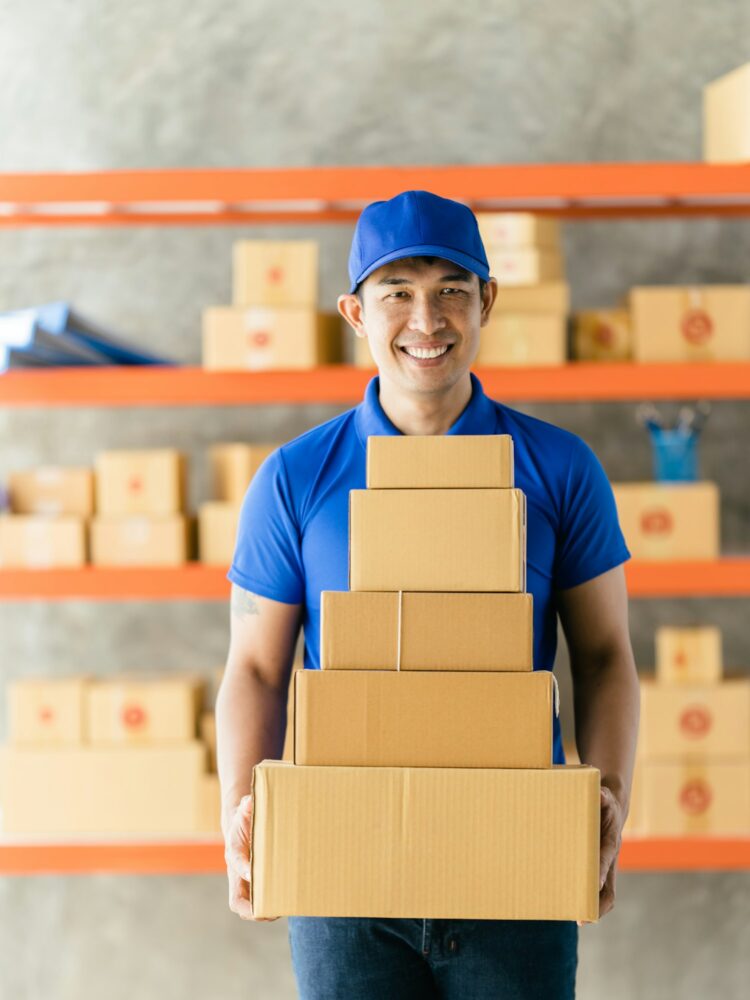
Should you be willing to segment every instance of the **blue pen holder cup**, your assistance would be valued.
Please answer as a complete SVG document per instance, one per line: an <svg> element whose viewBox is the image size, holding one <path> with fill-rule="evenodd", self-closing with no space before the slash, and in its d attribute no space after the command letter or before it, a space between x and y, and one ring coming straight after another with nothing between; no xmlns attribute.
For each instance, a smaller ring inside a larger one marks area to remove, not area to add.
<svg viewBox="0 0 750 1000"><path fill-rule="evenodd" d="M695 482L698 478L698 453L697 446L699 434L693 431L676 428L671 429L653 428L650 431L653 450L654 476L657 482Z"/></svg>

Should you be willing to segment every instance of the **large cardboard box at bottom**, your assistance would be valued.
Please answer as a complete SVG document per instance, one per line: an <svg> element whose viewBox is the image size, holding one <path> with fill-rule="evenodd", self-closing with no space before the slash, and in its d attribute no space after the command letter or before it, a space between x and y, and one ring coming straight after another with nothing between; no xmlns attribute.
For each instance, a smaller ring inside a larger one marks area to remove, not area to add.
<svg viewBox="0 0 750 1000"><path fill-rule="evenodd" d="M488 324L481 331L479 349L476 360L477 366L557 366L565 363L567 354L566 320L562 314L516 314L499 313L492 316Z"/></svg>
<svg viewBox="0 0 750 1000"><path fill-rule="evenodd" d="M338 314L318 314L314 308L256 308L213 307L206 310L203 317L203 364L206 369L219 371L297 368L312 368L319 364L334 363L341 361L341 320Z"/></svg>
<svg viewBox="0 0 750 1000"><path fill-rule="evenodd" d="M199 804L199 784L206 771L206 749L197 741L166 746L93 748L89 747L32 748L0 747L0 788L2 796L3 833L170 833L195 831Z"/></svg>
<svg viewBox="0 0 750 1000"><path fill-rule="evenodd" d="M708 84L703 90L703 156L706 161L715 163L728 162L750 162L750 61Z"/></svg>
<svg viewBox="0 0 750 1000"><path fill-rule="evenodd" d="M350 589L368 591L486 591L519 592L526 590L526 496L520 489L433 489L427 494L421 489L385 490L350 490Z"/></svg>
<svg viewBox="0 0 750 1000"><path fill-rule="evenodd" d="M539 770L507 769L304 767L266 760L254 768L254 814L252 844L252 887L254 914L259 917L291 915L424 918L598 920L599 812L599 771L585 767L557 767Z"/></svg>
<svg viewBox="0 0 750 1000"><path fill-rule="evenodd" d="M303 670L296 675L295 764L306 765L516 768L549 768L552 763L553 675L547 670L519 673L503 672L327 671Z"/></svg>
<svg viewBox="0 0 750 1000"><path fill-rule="evenodd" d="M634 558L648 560L711 560L719 557L719 493L716 483L704 482L691 483L612 483L620 522L627 544Z"/></svg>
<svg viewBox="0 0 750 1000"><path fill-rule="evenodd" d="M732 286L668 287L636 287L630 291L630 308L632 324L633 354L636 361L648 362L710 361L750 360L750 286Z"/></svg>
<svg viewBox="0 0 750 1000"><path fill-rule="evenodd" d="M708 835L746 835L750 833L750 759L716 762L654 762L645 760L642 767L642 834L677 837L688 834Z"/></svg>
<svg viewBox="0 0 750 1000"><path fill-rule="evenodd" d="M0 568L22 568L43 569L57 567L73 568L83 566L86 560L86 535L84 519L70 515L57 516L0 514Z"/></svg>

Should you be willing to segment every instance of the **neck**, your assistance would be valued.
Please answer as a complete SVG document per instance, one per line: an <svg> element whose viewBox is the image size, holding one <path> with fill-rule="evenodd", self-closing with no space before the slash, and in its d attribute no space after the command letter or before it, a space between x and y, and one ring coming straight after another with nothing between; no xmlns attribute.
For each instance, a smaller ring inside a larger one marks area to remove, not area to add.
<svg viewBox="0 0 750 1000"><path fill-rule="evenodd" d="M468 371L460 380L440 394L417 396L401 392L389 382L381 378L379 384L379 402L384 412L397 429L408 435L440 435L446 433L464 410L472 395L472 386Z"/></svg>

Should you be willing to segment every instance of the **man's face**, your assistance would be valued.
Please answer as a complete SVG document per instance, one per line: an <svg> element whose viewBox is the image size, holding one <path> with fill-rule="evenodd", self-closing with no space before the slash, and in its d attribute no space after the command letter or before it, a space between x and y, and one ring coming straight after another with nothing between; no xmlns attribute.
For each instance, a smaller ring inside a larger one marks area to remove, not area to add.
<svg viewBox="0 0 750 1000"><path fill-rule="evenodd" d="M446 260L414 257L393 262L375 270L360 286L360 299L352 295L341 296L339 303L341 311L359 336L367 336L372 355L382 377L391 380L405 391L430 394L448 389L467 373L478 352L481 326L486 323L496 290L494 280L487 285L482 296L477 276Z"/></svg>

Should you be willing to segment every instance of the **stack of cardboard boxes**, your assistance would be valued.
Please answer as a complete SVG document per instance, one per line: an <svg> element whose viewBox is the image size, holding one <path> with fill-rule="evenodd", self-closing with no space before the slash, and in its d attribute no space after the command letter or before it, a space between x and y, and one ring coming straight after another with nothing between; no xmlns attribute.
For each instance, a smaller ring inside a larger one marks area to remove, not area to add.
<svg viewBox="0 0 750 1000"><path fill-rule="evenodd" d="M599 773L590 767L552 767L553 679L550 671L533 672L532 599L525 591L526 496L513 485L513 442L508 436L370 437L367 456L367 489L350 491L350 591L322 593L321 671L297 671L293 764L267 760L255 768L252 867L253 905L257 916L288 915L596 919L598 911Z"/></svg>
<svg viewBox="0 0 750 1000"><path fill-rule="evenodd" d="M94 512L94 477L91 468L44 466L33 469L10 472L7 482L10 513L0 514L0 568L27 568L78 567L85 564L87 556L87 522Z"/></svg>
<svg viewBox="0 0 750 1000"><path fill-rule="evenodd" d="M203 694L202 680L191 676L125 677L97 681L85 677L20 679L7 684L9 740L0 750L0 781L3 833L187 833L218 829L218 788L207 772L207 747L196 738L197 717Z"/></svg>
<svg viewBox="0 0 750 1000"><path fill-rule="evenodd" d="M691 560L712 560L718 558L720 549L719 492L717 484L707 481L677 483L641 482L612 484L621 527L633 558L650 561Z"/></svg>
<svg viewBox="0 0 750 1000"><path fill-rule="evenodd" d="M235 243L233 254L233 305L207 308L203 315L203 364L206 369L221 371L308 368L341 360L341 324L337 314L323 314L318 311L318 244L313 241L285 241L245 240Z"/></svg>
<svg viewBox="0 0 750 1000"><path fill-rule="evenodd" d="M631 810L633 832L655 836L680 836L689 834L740 835L750 834L750 680L746 678L723 678L721 632L715 627L674 628L659 628L656 638L656 678L641 682L641 723Z"/></svg>

